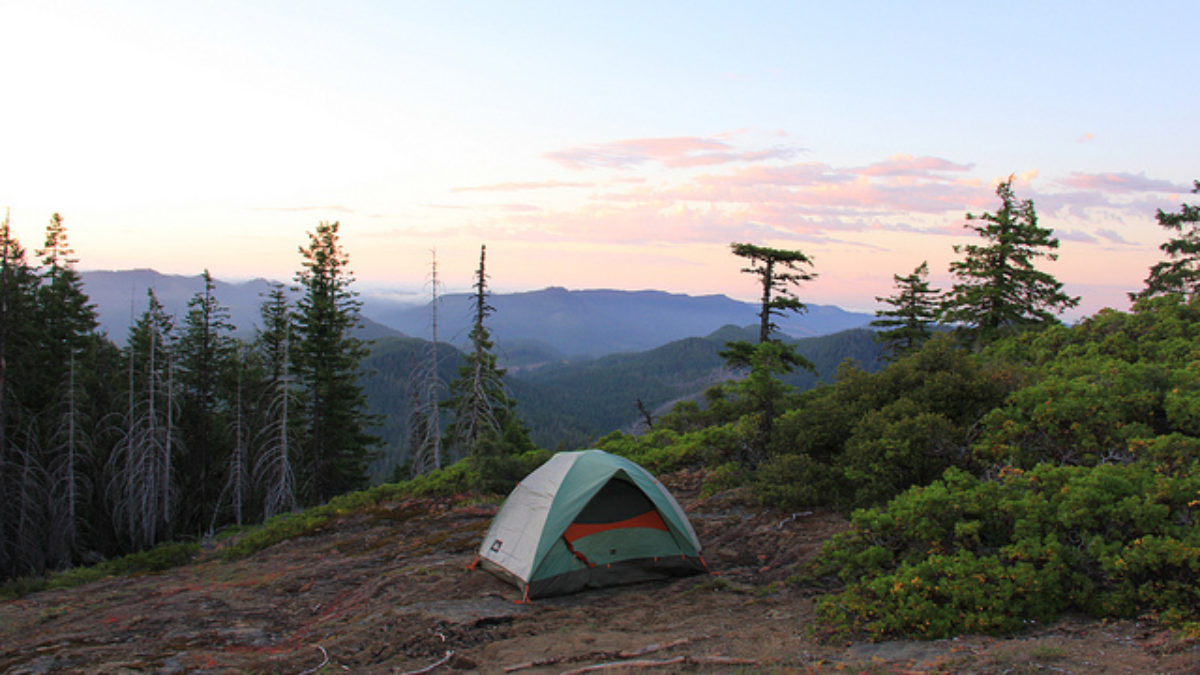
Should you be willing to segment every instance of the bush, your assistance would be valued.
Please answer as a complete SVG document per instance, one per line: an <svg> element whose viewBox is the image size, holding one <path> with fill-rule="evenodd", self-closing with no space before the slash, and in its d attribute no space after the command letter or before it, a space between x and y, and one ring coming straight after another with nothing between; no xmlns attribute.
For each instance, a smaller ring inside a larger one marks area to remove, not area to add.
<svg viewBox="0 0 1200 675"><path fill-rule="evenodd" d="M37 591L71 588L112 576L155 572L162 571L187 564L202 546L197 542L166 542L147 550L133 553L85 567L78 567L40 577L22 577L11 580L0 586L0 597L17 598Z"/></svg>
<svg viewBox="0 0 1200 675"><path fill-rule="evenodd" d="M1166 473L1151 463L1141 462L1126 466L1068 467L1041 465L1028 472L1010 468L995 480L981 480L955 468L947 471L941 480L907 491L882 508L856 511L852 518L853 529L827 542L810 574L842 584L842 589L818 601L818 615L830 635L860 634L875 639L890 637L940 638L967 632L1008 633L1028 623L1049 621L1065 612L1079 612L1095 617L1127 618L1149 613L1176 624L1200 620L1200 587L1195 582L1200 566L1200 470Z"/></svg>

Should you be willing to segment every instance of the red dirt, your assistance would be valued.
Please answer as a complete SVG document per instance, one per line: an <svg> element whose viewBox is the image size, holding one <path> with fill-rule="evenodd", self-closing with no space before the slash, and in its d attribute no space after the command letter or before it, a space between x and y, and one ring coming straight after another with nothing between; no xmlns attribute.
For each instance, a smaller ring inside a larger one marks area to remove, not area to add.
<svg viewBox="0 0 1200 675"><path fill-rule="evenodd" d="M517 589L482 571L466 569L495 509L455 500L410 500L382 505L337 521L314 535L282 543L238 562L222 562L217 548L205 551L190 565L161 573L108 579L70 590L43 592L0 604L0 670L6 673L242 673L403 673L443 662L430 672L504 672L502 668L542 660L555 662L518 672L551 673L629 658L672 662L650 672L947 672L1200 673L1200 647L1150 623L1065 620L1005 639L969 636L943 641L822 644L805 631L814 614L811 594L776 582L794 574L845 521L833 513L792 514L743 506L731 494L705 500L695 498L696 477L683 473L665 478L691 516L715 575L605 589L522 605Z"/></svg>

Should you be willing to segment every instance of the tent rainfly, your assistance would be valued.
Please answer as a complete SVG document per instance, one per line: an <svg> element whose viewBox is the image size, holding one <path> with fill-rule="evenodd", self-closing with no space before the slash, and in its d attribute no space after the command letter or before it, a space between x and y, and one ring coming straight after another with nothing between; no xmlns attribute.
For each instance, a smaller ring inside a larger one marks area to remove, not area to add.
<svg viewBox="0 0 1200 675"><path fill-rule="evenodd" d="M484 568L517 585L527 599L575 592L583 589L706 572L700 553L701 546L683 510L663 485L641 466L627 459L594 449L558 453L518 483L496 515L481 545L477 560Z"/></svg>

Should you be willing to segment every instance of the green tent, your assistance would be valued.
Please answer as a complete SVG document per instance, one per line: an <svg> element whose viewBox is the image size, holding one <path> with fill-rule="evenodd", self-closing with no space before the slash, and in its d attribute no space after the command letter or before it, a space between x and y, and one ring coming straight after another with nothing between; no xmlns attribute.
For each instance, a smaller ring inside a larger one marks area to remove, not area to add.
<svg viewBox="0 0 1200 675"><path fill-rule="evenodd" d="M644 468L627 459L595 449L558 453L520 482L501 507L480 547L478 559L484 567L519 586L528 598L575 592L587 588L635 582L705 572L698 539L684 512L665 487Z"/></svg>

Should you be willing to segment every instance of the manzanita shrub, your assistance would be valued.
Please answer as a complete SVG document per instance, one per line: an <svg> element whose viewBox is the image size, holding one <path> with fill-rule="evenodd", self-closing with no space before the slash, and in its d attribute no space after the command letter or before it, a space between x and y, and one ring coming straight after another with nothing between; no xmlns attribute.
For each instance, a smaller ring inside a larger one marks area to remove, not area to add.
<svg viewBox="0 0 1200 675"><path fill-rule="evenodd" d="M941 480L908 490L881 508L858 510L852 517L853 529L826 543L811 575L840 585L840 589L819 599L817 609L822 631L829 636L941 638L964 633L1008 634L1031 623L1050 621L1068 611L1096 617L1126 618L1147 615L1194 632L1200 627L1200 471L1194 459L1185 468L1152 461L1090 467L1039 465L1028 472L1010 467L994 479L980 479L958 469L947 469Z"/></svg>

